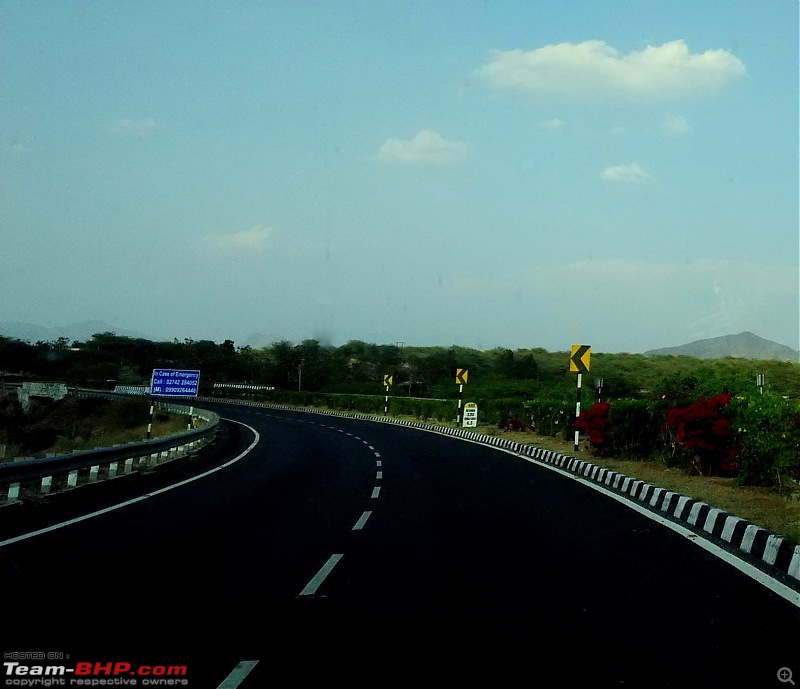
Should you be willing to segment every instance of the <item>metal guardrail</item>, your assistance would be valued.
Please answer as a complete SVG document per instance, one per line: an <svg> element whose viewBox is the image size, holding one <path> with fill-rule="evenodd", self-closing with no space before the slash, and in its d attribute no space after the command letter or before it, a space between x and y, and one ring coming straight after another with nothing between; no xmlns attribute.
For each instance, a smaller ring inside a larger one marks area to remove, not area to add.
<svg viewBox="0 0 800 689"><path fill-rule="evenodd" d="M130 474L134 471L154 466L185 456L206 444L216 435L219 425L219 416L214 412L186 405L154 401L155 407L160 410L187 415L202 419L206 422L202 427L156 439L41 458L22 459L10 462L0 463L0 505L18 502L25 497L38 497L92 483ZM82 396L98 396L121 397L107 391L95 391L84 389L75 389L73 393Z"/></svg>

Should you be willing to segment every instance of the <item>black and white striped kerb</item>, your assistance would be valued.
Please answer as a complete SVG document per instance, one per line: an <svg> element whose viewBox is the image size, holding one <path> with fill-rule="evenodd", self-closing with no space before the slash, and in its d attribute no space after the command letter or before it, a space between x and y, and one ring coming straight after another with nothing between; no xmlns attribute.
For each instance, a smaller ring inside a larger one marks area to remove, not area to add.
<svg viewBox="0 0 800 689"><path fill-rule="evenodd" d="M271 391L275 390L274 386L251 384L227 383L214 383L214 388L221 389L238 389L242 390Z"/></svg>
<svg viewBox="0 0 800 689"><path fill-rule="evenodd" d="M151 391L150 386L119 385L116 385L113 391L115 393L130 395L149 395Z"/></svg>
<svg viewBox="0 0 800 689"><path fill-rule="evenodd" d="M337 416L402 425L445 434L504 449L556 467L585 479L601 484L638 502L655 512L659 512L706 532L710 538L717 538L766 565L787 575L800 587L800 545L740 518L705 503L646 482L562 453L492 435L487 435L463 429L379 416L323 410L312 410L287 405L231 400L226 400L233 403Z"/></svg>

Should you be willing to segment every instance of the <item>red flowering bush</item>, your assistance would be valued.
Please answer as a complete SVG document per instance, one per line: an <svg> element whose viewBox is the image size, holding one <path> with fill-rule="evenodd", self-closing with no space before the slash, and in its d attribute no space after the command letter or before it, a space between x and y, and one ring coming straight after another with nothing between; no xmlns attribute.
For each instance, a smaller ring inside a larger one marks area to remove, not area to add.
<svg viewBox="0 0 800 689"><path fill-rule="evenodd" d="M610 405L605 402L595 402L588 410L582 411L574 422L574 428L579 431L588 434L590 442L594 449L600 454L611 446L611 434Z"/></svg>
<svg viewBox="0 0 800 689"><path fill-rule="evenodd" d="M711 476L731 476L736 474L737 469L735 461L737 454L734 441L734 435L729 421L723 413L723 409L731 400L732 396L728 392L709 398L702 398L696 402L682 407L670 409L666 415L663 431L672 434L675 445L691 455L692 463L701 474Z"/></svg>

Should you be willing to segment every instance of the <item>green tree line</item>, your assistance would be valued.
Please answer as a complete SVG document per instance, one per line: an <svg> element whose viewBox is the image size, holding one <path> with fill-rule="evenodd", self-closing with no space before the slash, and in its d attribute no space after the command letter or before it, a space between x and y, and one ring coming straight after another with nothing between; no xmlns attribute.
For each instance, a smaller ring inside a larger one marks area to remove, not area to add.
<svg viewBox="0 0 800 689"><path fill-rule="evenodd" d="M350 341L340 346L323 345L318 340L280 341L261 348L237 347L233 341L193 340L158 342L97 332L88 341L27 342L0 336L0 380L56 380L83 387L112 388L116 385L148 385L153 368L200 369L200 395L215 395L214 383L239 383L272 386L275 391L254 393L225 391L225 396L244 395L268 401L383 413L385 400L384 376L390 375L389 413L454 422L459 389L454 377L458 368L469 372L461 399L478 403L480 422L502 425L512 419L545 435L569 438L574 431L576 397L585 413L580 429L588 435L596 452L627 457L660 457L666 462L706 473L728 471L750 484L771 485L800 477L800 367L797 363L733 358L702 360L687 356L592 353L590 372L583 375L579 391L576 374L569 371L569 352L551 352L541 348L480 350L456 346L417 347ZM704 401L724 397L725 404L709 407ZM757 376L764 375L765 387L758 387Z"/></svg>

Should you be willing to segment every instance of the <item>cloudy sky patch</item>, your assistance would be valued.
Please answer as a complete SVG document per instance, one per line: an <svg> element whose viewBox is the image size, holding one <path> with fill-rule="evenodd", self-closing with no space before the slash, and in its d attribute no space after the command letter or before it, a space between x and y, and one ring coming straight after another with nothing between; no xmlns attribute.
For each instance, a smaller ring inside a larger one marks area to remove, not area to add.
<svg viewBox="0 0 800 689"><path fill-rule="evenodd" d="M114 130L137 136L143 136L151 134L158 127L154 118L147 118L137 120L126 118L115 121L113 128Z"/></svg>
<svg viewBox="0 0 800 689"><path fill-rule="evenodd" d="M649 182L653 180L652 176L641 166L637 163L632 163L610 166L601 171L600 175L602 179L612 182L635 183L642 183Z"/></svg>
<svg viewBox="0 0 800 689"><path fill-rule="evenodd" d="M412 139L388 139L382 146L377 157L382 161L395 162L445 164L463 161L467 156L468 149L466 143L447 140L438 132L427 130L421 130Z"/></svg>
<svg viewBox="0 0 800 689"><path fill-rule="evenodd" d="M676 40L625 54L602 40L591 40L580 43L566 43L552 44L530 50L518 49L494 52L489 60L477 71L477 75L499 88L523 92L546 100L583 102L600 98L621 101L653 102L699 95L718 90L741 79L746 74L743 62L729 51L717 49L693 54L684 40Z"/></svg>
<svg viewBox="0 0 800 689"><path fill-rule="evenodd" d="M141 2L17 2L0 2L3 98L0 102L0 174L3 215L0 233L0 322L20 321L55 327L94 320L150 338L233 339L238 345L263 343L254 333L296 342L330 332L338 345L354 339L384 344L537 347L560 351L579 341L599 351L639 351L747 330L798 349L800 286L798 259L798 3L715 0L476 3L481 11L457 11L455 3L262 2L238 3L158 3L158 12L142 11ZM163 295L184 294L202 309ZM733 276L708 260L728 261ZM530 271L537 281L515 283Z"/></svg>
<svg viewBox="0 0 800 689"><path fill-rule="evenodd" d="M230 233L219 233L207 235L205 241L212 248L232 253L244 253L261 252L269 245L272 237L272 229L262 225L256 225L248 229Z"/></svg>

